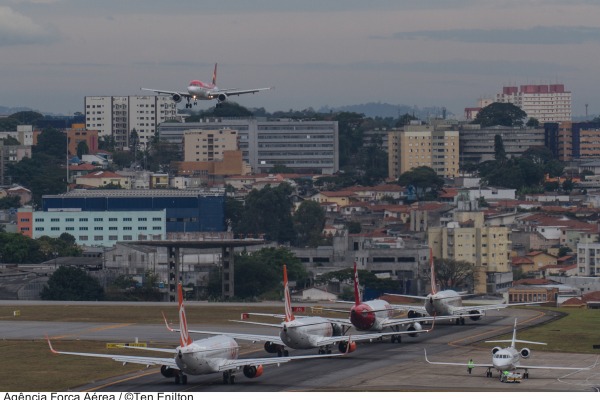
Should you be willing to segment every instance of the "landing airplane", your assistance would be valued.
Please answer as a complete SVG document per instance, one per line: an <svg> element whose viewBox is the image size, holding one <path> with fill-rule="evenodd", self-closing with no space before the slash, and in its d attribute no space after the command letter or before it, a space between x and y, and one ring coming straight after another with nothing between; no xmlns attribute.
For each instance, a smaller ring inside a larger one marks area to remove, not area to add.
<svg viewBox="0 0 600 400"><path fill-rule="evenodd" d="M181 102L184 97L187 101L186 108L192 108L192 104L191 101L193 101L193 105L197 105L197 100L217 100L217 106L219 106L231 96L244 94L255 93L272 89L272 87L252 89L220 89L216 86L217 70L217 63L215 63L212 79L212 83L206 83L199 80L193 80L188 84L187 93L183 92L160 90L145 88L141 88L141 90L152 91L159 94L167 94L171 96L173 100L177 103Z"/></svg>
<svg viewBox="0 0 600 400"><path fill-rule="evenodd" d="M236 339L258 342L265 342L264 348L269 353L276 353L280 356L285 356L289 354L285 347L293 349L309 349L318 348L318 354L331 354L330 346L337 344L340 353L351 352L356 349L356 342L377 340L385 336L407 333L414 334L429 331L423 330L399 332L349 335L351 336L340 335L342 328L328 319L314 316L300 317L294 316L292 308L286 266L283 269L285 314L244 313L245 316L256 315L283 318L285 322L278 324L244 321L233 321L236 322L275 327L280 329L279 336L260 335L190 330L191 333L214 334L226 335Z"/></svg>
<svg viewBox="0 0 600 400"><path fill-rule="evenodd" d="M516 343L534 344L541 345L546 345L546 343L518 340L516 339L517 325L517 319L515 319L513 334L512 340L500 340L486 341L486 343L510 343L510 346L502 348L500 347L494 347L492 350L492 364L487 363L473 364L470 367L482 367L487 368L486 377L492 377L492 369L496 369L500 374L500 378L502 378L504 371L511 371L524 370L523 378L529 379L529 369L543 369L566 370L588 370L598 364L598 360L594 366L581 368L569 367L547 366L534 366L521 364L521 358L525 359L529 358L531 354L531 350L523 347L520 351L516 349ZM426 351L424 348L426 361L430 364L445 365L450 365L468 367L468 363L434 362L430 361L427 357Z"/></svg>
<svg viewBox="0 0 600 400"><path fill-rule="evenodd" d="M392 294L385 295L419 299L424 300L424 306L398 305L393 306L398 309L408 310L408 314L409 318L418 317L424 315L439 317L446 316L454 317L456 324L464 325L466 316L475 322L485 315L485 311L502 309L510 306L542 304L539 302L508 304L485 305L479 306L462 306L462 295L453 290L449 290L437 291L435 275L434 262L431 248L430 250L431 288L431 293L426 296L419 296Z"/></svg>
<svg viewBox="0 0 600 400"><path fill-rule="evenodd" d="M327 319L338 324L345 326L350 322L350 326L354 326L357 331L375 331L380 332L385 329L389 328L398 333L391 335L391 343L396 342L401 343L401 336L399 333L401 326L408 325L407 331L409 336L414 337L418 336L418 332L424 331L420 323L434 321L437 317L405 318L392 318L396 310L395 306L390 304L386 301L377 299L364 302L361 301L357 266L354 262L354 302L339 301L339 303L348 303L353 305L350 311L349 320L330 318ZM348 313L348 310L320 308L325 311L340 312Z"/></svg>
<svg viewBox="0 0 600 400"><path fill-rule="evenodd" d="M237 343L231 336L219 335L200 340L194 341L190 338L183 301L182 287L181 282L178 286L179 320L180 345L174 349L156 348L140 348L144 350L173 354L170 358L86 353L58 351L53 348L49 338L47 338L51 353L112 359L119 362L141 364L148 367L152 365L161 365L161 374L167 378L174 378L176 384L187 384L187 375L200 375L223 372L223 384L235 384L235 372L241 369L247 378L256 378L262 375L264 365L280 364L295 360L340 356L346 353L331 355L317 355L285 357L238 359L239 347ZM121 346L125 348L140 349L136 347Z"/></svg>

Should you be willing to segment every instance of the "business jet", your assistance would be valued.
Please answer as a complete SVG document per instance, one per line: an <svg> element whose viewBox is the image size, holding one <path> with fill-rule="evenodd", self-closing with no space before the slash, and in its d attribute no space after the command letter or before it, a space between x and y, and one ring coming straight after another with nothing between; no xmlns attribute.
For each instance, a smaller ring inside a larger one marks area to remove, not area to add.
<svg viewBox="0 0 600 400"><path fill-rule="evenodd" d="M348 303L353 305L349 312L349 319L345 320L332 318L327 319L343 326L348 326L348 323L359 331L375 331L380 332L389 327L398 334L391 334L391 343L397 342L401 343L400 327L404 326L408 326L406 330L409 336L414 337L418 336L418 332L427 332L430 330L423 330L421 323L426 322L434 322L436 317L404 318L393 318L397 308L384 300L378 299L362 302L360 293L357 266L355 261L354 266L354 302L339 301L339 303ZM317 308L325 311L340 312L348 313L348 310L333 309L327 308Z"/></svg>
<svg viewBox="0 0 600 400"><path fill-rule="evenodd" d="M199 80L193 80L188 84L187 91L188 92L160 90L147 88L141 88L141 90L151 91L160 94L166 94L170 95L173 101L177 103L181 102L184 97L187 101L186 108L192 108L192 103L197 106L197 100L217 100L217 106L219 106L228 99L229 96L240 95L244 94L255 93L272 89L271 87L252 89L220 89L216 86L217 72L217 63L215 63L212 79L212 83L206 83Z"/></svg>
<svg viewBox="0 0 600 400"><path fill-rule="evenodd" d="M272 335L258 335L239 333L232 333L190 330L191 333L212 334L219 334L229 336L235 339L257 342L265 342L264 347L268 353L276 353L280 356L286 356L290 353L285 347L292 349L311 349L318 348L318 354L331 354L331 346L337 344L340 353L353 352L356 348L356 342L378 340L385 336L407 333L418 333L427 332L426 330L386 333L340 335L343 328L326 318L315 316L295 316L293 312L287 274L287 269L285 264L283 268L285 314L244 313L242 317L247 318L253 315L283 318L283 322L279 324L266 323L243 320L236 322L274 327L280 329L279 336Z"/></svg>
<svg viewBox="0 0 600 400"><path fill-rule="evenodd" d="M485 315L485 311L502 309L511 306L516 306L540 304L544 302L535 302L508 304L482 305L476 306L463 306L462 299L464 295L452 290L447 290L437 291L433 256L430 248L431 291L427 296L419 296L392 294L387 293L385 295L419 299L424 300L424 306L400 305L396 304L394 307L408 311L409 318L417 317L425 315L440 317L446 316L453 317L457 325L464 325L467 317L475 322Z"/></svg>
<svg viewBox="0 0 600 400"><path fill-rule="evenodd" d="M238 359L239 347L237 343L231 336L219 335L200 340L193 341L189 333L183 301L182 286L180 282L178 289L179 323L180 345L174 349L158 348L142 348L127 346L120 346L126 348L137 349L172 354L172 357L154 357L123 355L118 355L56 351L47 337L51 353L112 359L123 364L130 363L140 364L148 366L161 365L161 374L167 378L174 378L176 384L187 384L187 375L200 375L223 372L223 384L235 384L235 373L241 369L247 378L256 378L262 375L264 365L278 365L295 360L340 356L346 355L344 353L329 355L315 355L288 357Z"/></svg>
<svg viewBox="0 0 600 400"><path fill-rule="evenodd" d="M594 367L598 362L590 367L571 367L521 365L521 359L528 359L531 355L531 350L525 347L518 351L515 343L520 343L540 345L546 345L546 343L520 340L516 340L517 324L517 319L515 319L513 334L512 340L500 340L486 341L486 343L510 343L509 347L494 347L492 350L492 363L475 363L470 365L470 367L482 367L487 368L486 377L492 377L492 369L499 371L501 380L505 371L513 372L519 370L524 370L523 378L529 379L529 369L543 369L566 370L588 370ZM437 362L429 361L425 348L425 360L430 364L445 365L449 365L469 367L467 363Z"/></svg>

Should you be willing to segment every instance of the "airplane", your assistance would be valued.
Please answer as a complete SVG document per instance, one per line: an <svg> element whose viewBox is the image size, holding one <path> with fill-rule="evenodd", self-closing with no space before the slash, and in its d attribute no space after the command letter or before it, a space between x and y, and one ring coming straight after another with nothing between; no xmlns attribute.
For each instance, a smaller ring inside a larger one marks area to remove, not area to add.
<svg viewBox="0 0 600 400"><path fill-rule="evenodd" d="M116 362L141 364L146 366L159 365L161 374L167 378L174 378L176 384L187 384L187 375L200 375L223 372L223 384L235 384L235 373L241 369L247 378L257 378L263 374L263 366L270 365L278 365L295 360L342 356L348 353L328 355L314 355L287 357L258 358L238 359L239 351L239 345L231 336L221 335L193 341L189 331L183 302L182 283L178 284L178 301L180 344L175 349L157 348L141 348L123 345L119 347L166 353L171 353L172 357L156 357L87 353L60 351L54 349L48 336L47 340L52 353L70 355L113 359Z"/></svg>
<svg viewBox="0 0 600 400"><path fill-rule="evenodd" d="M509 347L494 347L492 350L492 363L479 363L471 364L470 367L482 367L487 368L486 377L492 377L492 369L499 371L501 380L506 371L512 372L519 370L524 370L523 378L529 379L529 369L544 369L567 370L588 370L594 367L598 362L597 360L594 366L577 368L573 367L545 366L522 365L520 360L529 358L532 351L528 348L523 348L517 351L516 343L534 344L541 345L546 345L546 343L520 340L516 340L517 324L517 318L515 318L512 340L498 340L486 341L486 343L510 343ZM426 362L430 364L445 365L450 365L468 367L470 366L466 363L438 362L433 362L428 359L426 349L424 349Z"/></svg>
<svg viewBox="0 0 600 400"><path fill-rule="evenodd" d="M254 93L273 89L271 87L252 89L220 89L216 86L217 70L217 63L215 63L212 79L212 83L206 83L199 80L192 80L188 85L187 92L161 90L146 88L141 88L141 90L152 91L159 94L167 94L171 96L172 100L177 103L181 102L184 97L187 101L185 108L192 108L192 104L191 101L193 101L193 105L197 105L197 100L210 100L217 99L217 108L231 96L245 94Z"/></svg>
<svg viewBox="0 0 600 400"><path fill-rule="evenodd" d="M516 306L540 304L544 302L536 302L509 304L483 305L477 306L462 306L462 295L454 290L449 290L437 291L433 256L431 247L430 249L431 289L431 293L426 296L421 296L405 295L386 293L385 295L419 299L424 300L424 306L398 305L393 306L398 309L408 310L408 314L409 318L414 318L425 315L438 317L447 316L454 317L456 324L464 325L466 316L475 322L485 315L485 311L502 309L511 306Z"/></svg>
<svg viewBox="0 0 600 400"><path fill-rule="evenodd" d="M386 301L377 299L364 302L361 301L357 265L355 261L354 266L354 302L340 301L338 303L348 303L353 305L350 311L349 320L345 320L332 318L328 318L329 320L347 327L349 322L357 331L375 331L380 332L388 327L394 331L399 332L401 326L408 325L407 331L409 336L414 337L418 336L418 332L423 330L421 323L434 321L437 317L405 318L392 318L397 308ZM401 343L401 334L391 334L391 342ZM347 313L348 310L333 309L325 308L319 308L320 310Z"/></svg>
<svg viewBox="0 0 600 400"><path fill-rule="evenodd" d="M309 349L318 348L318 354L331 354L330 346L337 344L340 353L353 352L356 348L356 342L376 340L386 336L408 333L413 334L427 332L429 330L414 330L403 332L363 334L354 334L349 336L341 335L341 327L327 318L316 316L295 316L293 312L287 274L287 266L283 266L285 314L243 313L244 318L253 315L283 318L283 322L279 324L245 321L232 321L236 322L280 328L279 336L269 335L259 335L239 333L231 333L196 330L190 330L191 333L227 335L235 339L257 342L265 342L264 347L268 353L276 353L280 356L288 356L289 352L285 347L293 349ZM173 331L178 331L170 327L165 319L166 327Z"/></svg>

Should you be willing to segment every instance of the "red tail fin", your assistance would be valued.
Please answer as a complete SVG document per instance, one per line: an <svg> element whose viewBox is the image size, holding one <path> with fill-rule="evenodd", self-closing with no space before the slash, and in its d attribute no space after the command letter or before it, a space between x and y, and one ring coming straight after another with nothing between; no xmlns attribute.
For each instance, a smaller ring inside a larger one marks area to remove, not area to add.
<svg viewBox="0 0 600 400"><path fill-rule="evenodd" d="M358 275L356 262L354 262L354 289L355 305L357 305L361 304L360 294L359 289L359 280Z"/></svg>
<svg viewBox="0 0 600 400"><path fill-rule="evenodd" d="M435 271L434 266L434 262L432 248L430 248L430 258L431 278L431 294L436 294L437 291L436 286Z"/></svg>
<svg viewBox="0 0 600 400"><path fill-rule="evenodd" d="M214 70L212 78L212 84L213 86L216 85L217 73L217 63L215 63Z"/></svg>
<svg viewBox="0 0 600 400"><path fill-rule="evenodd" d="M283 266L284 282L284 291L285 313L285 322L289 322L294 320L295 318L293 314L293 313L291 305L291 298L289 289L287 273L287 269L286 265Z"/></svg>
<svg viewBox="0 0 600 400"><path fill-rule="evenodd" d="M180 282L178 285L178 296L179 314L180 336L180 346L184 347L191 344L193 341L189 335L186 316L183 301L183 294L182 285Z"/></svg>

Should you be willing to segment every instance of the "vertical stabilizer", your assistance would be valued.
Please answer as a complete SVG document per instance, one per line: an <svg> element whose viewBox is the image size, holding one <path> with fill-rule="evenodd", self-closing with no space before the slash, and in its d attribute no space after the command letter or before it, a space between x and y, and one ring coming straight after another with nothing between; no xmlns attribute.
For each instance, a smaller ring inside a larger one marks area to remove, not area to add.
<svg viewBox="0 0 600 400"><path fill-rule="evenodd" d="M359 281L356 262L354 262L354 289L355 305L360 305L361 303L360 293L359 288Z"/></svg>
<svg viewBox="0 0 600 400"><path fill-rule="evenodd" d="M430 248L430 255L429 253L430 259L430 264L431 284L431 294L434 295L437 293L436 284L435 272L433 254L432 248Z"/></svg>
<svg viewBox="0 0 600 400"><path fill-rule="evenodd" d="M178 285L178 294L179 316L180 338L180 343L181 347L189 346L193 341L189 335L186 316L183 301L183 293L181 281Z"/></svg>
<svg viewBox="0 0 600 400"><path fill-rule="evenodd" d="M284 282L284 291L285 313L285 322L289 322L294 320L295 318L292 311L290 291L289 288L287 273L287 269L286 265L283 266Z"/></svg>
<svg viewBox="0 0 600 400"><path fill-rule="evenodd" d="M513 334L511 345L512 348L516 348L516 344L517 340L516 338L517 328L517 318L515 318Z"/></svg>
<svg viewBox="0 0 600 400"><path fill-rule="evenodd" d="M212 78L212 85L214 86L216 85L217 73L217 63L215 63L214 70Z"/></svg>

